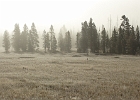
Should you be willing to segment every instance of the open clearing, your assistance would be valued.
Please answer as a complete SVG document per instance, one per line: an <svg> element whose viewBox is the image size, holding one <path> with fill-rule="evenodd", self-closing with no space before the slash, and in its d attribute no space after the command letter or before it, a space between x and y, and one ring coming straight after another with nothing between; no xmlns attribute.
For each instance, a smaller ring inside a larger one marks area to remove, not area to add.
<svg viewBox="0 0 140 100"><path fill-rule="evenodd" d="M0 56L0 100L140 100L140 56L126 56L122 55L118 56L106 56L96 55L92 54L88 59L88 62L86 56L81 54L76 54L81 56L73 56L74 54L68 54L64 55L60 54L54 54L52 55L48 54L44 55L38 54L16 54L12 53L8 54L1 53Z"/></svg>

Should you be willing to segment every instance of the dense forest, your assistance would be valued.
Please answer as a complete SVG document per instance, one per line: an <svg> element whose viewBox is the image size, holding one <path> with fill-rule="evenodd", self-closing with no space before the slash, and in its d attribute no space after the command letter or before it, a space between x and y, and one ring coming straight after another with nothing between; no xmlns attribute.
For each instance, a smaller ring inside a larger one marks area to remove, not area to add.
<svg viewBox="0 0 140 100"><path fill-rule="evenodd" d="M82 22L82 29L80 33L77 33L77 52L87 52L88 48L92 53L105 53L122 54L129 54L134 55L138 53L139 53L140 45L139 27L137 26L135 31L134 26L129 24L129 20L124 14L122 17L122 22L119 28L120 29L114 28L112 32L112 36L109 38L108 34L105 28L102 29L100 33L100 31L97 31L97 29L94 23L91 18L88 25L87 21L86 20L83 24Z"/></svg>
<svg viewBox="0 0 140 100"><path fill-rule="evenodd" d="M11 39L10 38L9 32L6 29L3 36L3 42L2 44L4 48L6 53L10 52L10 47L12 47L16 53L23 52L35 52L39 51L39 37L36 27L34 23L32 23L30 30L25 23L24 27L23 25L23 30L21 33L19 26L19 24L15 24L15 25ZM47 32L44 30L42 33L42 42L44 43L41 43L45 53L47 52L52 53L56 53L57 50L58 52L58 47L60 51L65 52L71 52L71 35L69 31L65 32L65 34L62 34L63 32L61 28L60 31L58 41L57 40L55 36L54 29L52 25L51 25L49 30L51 31ZM63 36L64 35L66 36Z"/></svg>
<svg viewBox="0 0 140 100"><path fill-rule="evenodd" d="M82 23L82 27L80 32L77 32L76 37L76 42L77 52L80 53L86 53L89 51L92 53L100 53L119 54L129 54L134 55L139 53L140 49L140 38L139 27L134 28L132 24L131 26L129 23L129 19L124 15L122 17L122 22L119 28L114 28L112 32L112 36L109 37L108 32L107 32L105 27L102 28L102 30L97 30L97 28L95 24L92 20L92 18L91 17L89 23L86 21ZM10 38L7 30L5 30L3 37L3 46L5 50L5 52L9 52L10 47L12 47L13 48L15 52L34 52L39 51L39 38L38 33L36 27L34 23L32 23L30 30L25 23L22 31L20 31L19 24L15 24L12 37ZM43 43L42 47L44 48L44 52L55 53L57 51L69 53L71 52L72 44L71 31L66 31L64 34L61 29L59 33L58 39L56 39L53 26L51 25L49 30L51 31L47 32L44 30L42 33L42 39Z"/></svg>

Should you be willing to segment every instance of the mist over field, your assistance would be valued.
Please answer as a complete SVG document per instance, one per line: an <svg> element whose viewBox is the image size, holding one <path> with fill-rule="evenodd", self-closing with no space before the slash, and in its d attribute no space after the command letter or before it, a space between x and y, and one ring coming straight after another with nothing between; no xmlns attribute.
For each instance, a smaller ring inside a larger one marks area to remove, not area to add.
<svg viewBox="0 0 140 100"><path fill-rule="evenodd" d="M93 20L97 27L101 29L103 24L109 31L108 23L109 24L108 20L111 15L112 23L112 28L117 25L117 16L118 18L118 26L121 22L120 19L122 15L127 15L130 19L130 23L136 26L140 24L139 17L140 19L140 12L138 12L140 8L139 5L140 1L138 0L110 0L59 0L44 0L46 1L40 0L33 0L35 1L29 0L0 0L0 31L2 35L4 31L5 30L9 30L10 34L13 30L14 24L19 23L21 30L26 22L27 26L30 26L33 21L36 25L37 29L42 32L45 28L48 32L48 28L52 25L54 26L56 34L57 33L58 33L61 27L64 25L66 26L68 30L73 29L77 32L81 30L81 22L82 22L91 18L93 18Z"/></svg>
<svg viewBox="0 0 140 100"><path fill-rule="evenodd" d="M0 100L140 100L140 63L139 65L140 57L140 11L139 0L0 0Z"/></svg>

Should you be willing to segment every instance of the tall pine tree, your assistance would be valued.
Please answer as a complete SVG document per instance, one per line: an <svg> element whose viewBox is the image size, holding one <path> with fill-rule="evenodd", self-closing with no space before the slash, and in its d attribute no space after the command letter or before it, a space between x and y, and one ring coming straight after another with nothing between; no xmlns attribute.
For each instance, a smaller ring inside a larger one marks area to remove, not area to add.
<svg viewBox="0 0 140 100"><path fill-rule="evenodd" d="M104 54L106 51L106 32L105 28L104 28L101 33L102 37L101 35L102 41L101 39L102 45L102 49Z"/></svg>
<svg viewBox="0 0 140 100"><path fill-rule="evenodd" d="M54 30L52 25L51 24L50 30L49 34L50 32L50 51L54 53L56 52L57 46L57 39L56 41Z"/></svg>
<svg viewBox="0 0 140 100"><path fill-rule="evenodd" d="M38 39L39 39L36 28L34 23L32 23L31 29L29 33L28 40L28 50L29 52L33 52L38 49L39 49L39 43Z"/></svg>
<svg viewBox="0 0 140 100"><path fill-rule="evenodd" d="M28 39L28 28L26 24L25 24L23 28L23 30L21 34L21 48L23 52L27 51Z"/></svg>
<svg viewBox="0 0 140 100"><path fill-rule="evenodd" d="M85 53L87 51L89 43L87 42L89 42L88 39L89 38L88 35L88 25L86 20L83 24L82 22L82 26L81 37L81 42L80 40L82 52Z"/></svg>
<svg viewBox="0 0 140 100"><path fill-rule="evenodd" d="M46 33L45 29L43 32L43 47L45 51L46 54L46 50L48 47L48 52L50 48L50 44L49 33Z"/></svg>
<svg viewBox="0 0 140 100"><path fill-rule="evenodd" d="M15 52L19 52L20 51L21 43L20 38L21 40L20 35L20 33L19 24L15 24L15 28L13 32L14 33L12 39L12 45L15 51Z"/></svg>
<svg viewBox="0 0 140 100"><path fill-rule="evenodd" d="M108 54L109 52L110 43L108 34L106 34L106 41L105 39L106 43L106 50Z"/></svg>
<svg viewBox="0 0 140 100"><path fill-rule="evenodd" d="M3 46L5 49L6 54L8 51L9 53L10 45L9 34L7 30L4 32L3 42Z"/></svg>
<svg viewBox="0 0 140 100"><path fill-rule="evenodd" d="M129 40L130 44L129 42L130 46L129 54L135 55L137 50L137 43L135 33L133 25L132 28L130 32Z"/></svg>
<svg viewBox="0 0 140 100"><path fill-rule="evenodd" d="M49 52L50 48L50 42L49 33L47 31L46 38L46 44Z"/></svg>
<svg viewBox="0 0 140 100"><path fill-rule="evenodd" d="M89 26L88 29L89 35L88 36L89 42L89 46L91 50L92 53L94 53L98 51L97 42L98 44L97 36L98 38L97 30L95 25L93 21L92 23L92 18L90 18Z"/></svg>
<svg viewBox="0 0 140 100"><path fill-rule="evenodd" d="M54 54L56 52L57 46L57 41L55 37L55 35L53 35L52 40L52 50L51 50Z"/></svg>
<svg viewBox="0 0 140 100"><path fill-rule="evenodd" d="M137 47L138 51L140 48L140 36L139 27L137 25L136 31L136 35Z"/></svg>
<svg viewBox="0 0 140 100"><path fill-rule="evenodd" d="M122 54L122 44L123 40L122 42L123 38L123 31L121 27L119 29L119 33L117 39L117 45L116 49L117 47L117 52L118 54Z"/></svg>
<svg viewBox="0 0 140 100"><path fill-rule="evenodd" d="M50 50L52 51L53 46L53 42L54 30L52 25L51 24L50 31L50 35L51 33L50 38Z"/></svg>
<svg viewBox="0 0 140 100"><path fill-rule="evenodd" d="M64 39L61 31L60 30L58 41L58 45L60 49L60 51L64 51Z"/></svg>
<svg viewBox="0 0 140 100"><path fill-rule="evenodd" d="M70 32L69 31L65 33L65 52L70 52L71 50L71 39Z"/></svg>
<svg viewBox="0 0 140 100"><path fill-rule="evenodd" d="M114 28L111 40L111 53L117 53L117 32L115 28Z"/></svg>
<svg viewBox="0 0 140 100"><path fill-rule="evenodd" d="M79 54L82 50L81 49L81 41L80 43L81 39L81 33L79 32L77 32L76 39L76 43L77 51Z"/></svg>
<svg viewBox="0 0 140 100"><path fill-rule="evenodd" d="M124 41L125 49L125 53L128 54L130 53L130 47L131 49L130 44L130 39L129 39L131 27L130 26L132 25L129 24L129 20L124 14L122 17L123 20L121 25L124 30Z"/></svg>
<svg viewBox="0 0 140 100"><path fill-rule="evenodd" d="M45 51L46 54L47 42L47 35L45 29L43 32L42 38L43 36L43 47Z"/></svg>

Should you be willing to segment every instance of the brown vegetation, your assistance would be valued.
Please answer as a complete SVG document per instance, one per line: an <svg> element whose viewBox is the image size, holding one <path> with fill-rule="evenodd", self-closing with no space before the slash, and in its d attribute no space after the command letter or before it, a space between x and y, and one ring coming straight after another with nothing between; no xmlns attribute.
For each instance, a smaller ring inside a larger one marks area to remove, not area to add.
<svg viewBox="0 0 140 100"><path fill-rule="evenodd" d="M0 99L3 100L61 100L140 100L140 66L139 64L140 58L135 56L111 56L95 55L93 54L88 57L88 61L86 56L82 55L79 57L73 57L73 54L68 54L64 55L58 54L51 55L47 54L43 55L37 54L12 54L14 53L7 54L1 53L0 60ZM79 53L74 55L80 55Z"/></svg>

